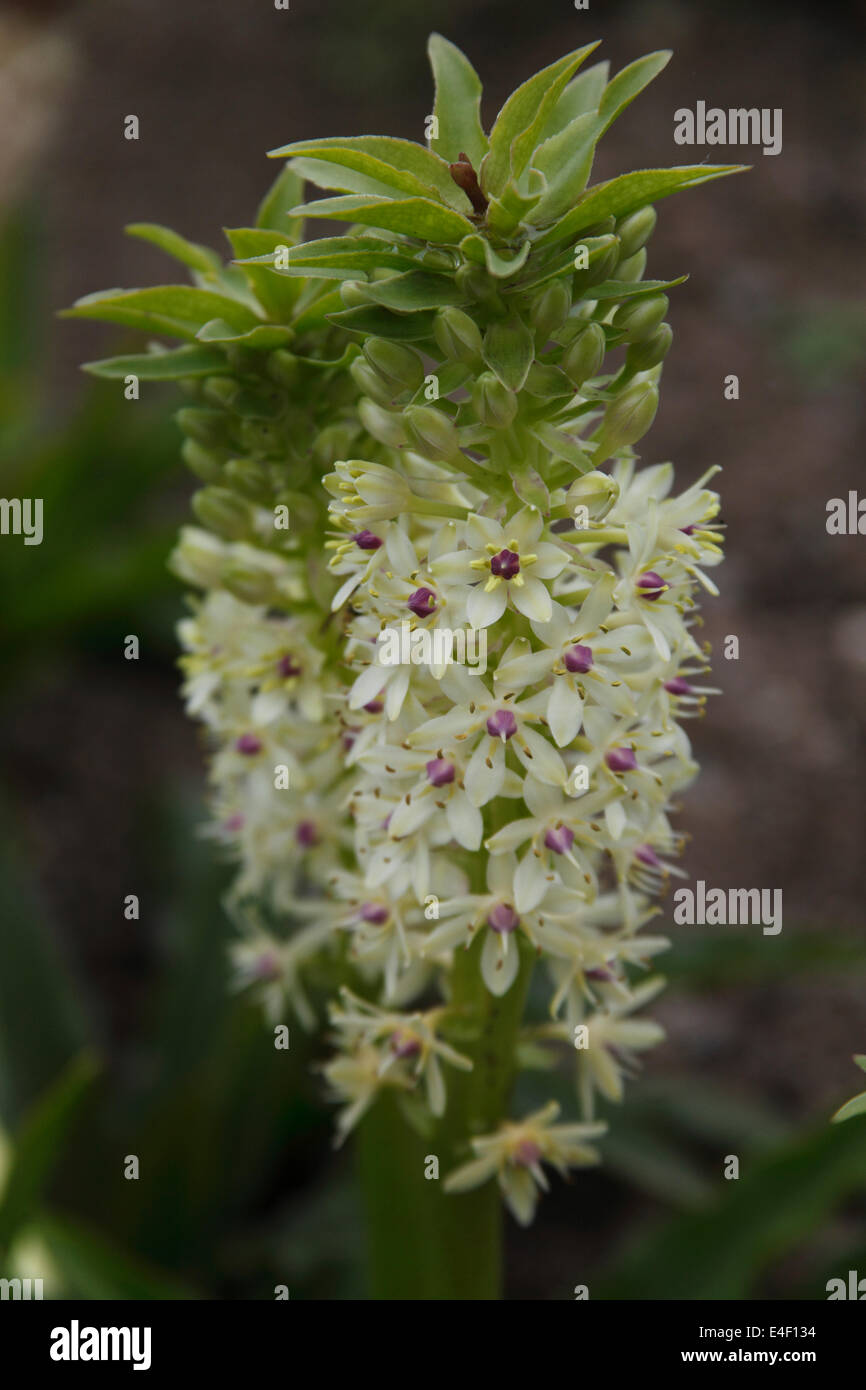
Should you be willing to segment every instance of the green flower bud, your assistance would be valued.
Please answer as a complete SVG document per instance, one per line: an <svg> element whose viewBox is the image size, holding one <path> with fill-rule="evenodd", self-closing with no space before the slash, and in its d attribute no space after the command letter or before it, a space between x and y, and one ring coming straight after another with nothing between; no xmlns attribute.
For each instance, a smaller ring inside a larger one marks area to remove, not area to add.
<svg viewBox="0 0 866 1390"><path fill-rule="evenodd" d="M278 597L272 576L256 568L235 563L224 571L221 581L222 585L237 598L246 603L258 605L269 605L274 603Z"/></svg>
<svg viewBox="0 0 866 1390"><path fill-rule="evenodd" d="M459 446L457 432L453 422L441 411L431 406L411 405L403 413L403 419L409 434L410 441L416 450L431 461L447 460L455 457L459 452Z"/></svg>
<svg viewBox="0 0 866 1390"><path fill-rule="evenodd" d="M230 419L225 412L215 409L199 407L184 407L175 413L175 418L184 435L206 446L227 446L230 442Z"/></svg>
<svg viewBox="0 0 866 1390"><path fill-rule="evenodd" d="M363 353L371 367L391 391L392 395L417 391L424 378L423 365L417 353L407 346L381 338L370 338L364 344Z"/></svg>
<svg viewBox="0 0 866 1390"><path fill-rule="evenodd" d="M313 456L321 466L329 466L350 454L358 431L347 423L338 423L326 427L317 435L313 445Z"/></svg>
<svg viewBox="0 0 866 1390"><path fill-rule="evenodd" d="M458 288L462 293L483 304L495 316L502 316L506 312L504 303L487 272L474 263L464 263L455 274L455 281Z"/></svg>
<svg viewBox="0 0 866 1390"><path fill-rule="evenodd" d="M626 340L631 343L641 341L652 336L664 318L669 306L669 300L665 294L648 294L628 301L620 306L614 315L612 322L613 327L624 332Z"/></svg>
<svg viewBox="0 0 866 1390"><path fill-rule="evenodd" d="M562 369L575 386L580 386L599 372L604 360L606 349L606 339L603 327L597 323L590 323L572 342L565 350L561 364Z"/></svg>
<svg viewBox="0 0 866 1390"><path fill-rule="evenodd" d="M245 451L265 456L269 456L279 451L281 431L274 425L265 421L247 418L240 422L239 436Z"/></svg>
<svg viewBox="0 0 866 1390"><path fill-rule="evenodd" d="M600 521L606 516L618 499L620 492L619 484L607 474L599 471L592 471L573 481L566 494L566 502L574 517L579 509L584 510L588 518L594 521Z"/></svg>
<svg viewBox="0 0 866 1390"><path fill-rule="evenodd" d="M390 447L397 448L405 446L409 441L402 422L402 415L387 411L371 399L365 397L360 400L357 408L359 418L365 430L376 440Z"/></svg>
<svg viewBox="0 0 866 1390"><path fill-rule="evenodd" d="M248 534L251 528L251 518L248 505L233 492L226 488L210 486L196 492L192 498L192 509L199 520L207 527L226 539L238 539Z"/></svg>
<svg viewBox="0 0 866 1390"><path fill-rule="evenodd" d="M657 219L655 208L650 205L630 214L621 220L617 226L617 230L621 243L621 258L627 259L644 246L654 230Z"/></svg>
<svg viewBox="0 0 866 1390"><path fill-rule="evenodd" d="M661 323L650 337L630 345L627 352L625 366L629 374L646 371L663 361L671 347L673 335L669 324Z"/></svg>
<svg viewBox="0 0 866 1390"><path fill-rule="evenodd" d="M644 276L647 260L647 252L642 249L626 260L620 260L613 279L631 283L640 281Z"/></svg>
<svg viewBox="0 0 866 1390"><path fill-rule="evenodd" d="M538 341L543 344L564 324L570 312L572 299L570 284L563 280L554 280L545 285L533 300L530 312L530 319Z"/></svg>
<svg viewBox="0 0 866 1390"><path fill-rule="evenodd" d="M223 543L209 532L190 526L182 528L178 544L171 555L169 563L171 570L185 581L204 588L215 588L220 584L226 561Z"/></svg>
<svg viewBox="0 0 866 1390"><path fill-rule="evenodd" d="M184 441L181 449L181 453L185 463L194 474L204 482L217 482L221 479L224 460L224 455L216 451L205 447L194 439L189 438Z"/></svg>
<svg viewBox="0 0 866 1390"><path fill-rule="evenodd" d="M447 360L463 362L472 365L479 361L482 355L482 340L480 330L472 318L462 310L449 306L438 311L434 324L434 336L443 355Z"/></svg>
<svg viewBox="0 0 866 1390"><path fill-rule="evenodd" d="M223 471L223 479L226 484L236 488L240 494L260 503L270 503L272 491L267 472L261 465L249 459L235 459L228 460Z"/></svg>
<svg viewBox="0 0 866 1390"><path fill-rule="evenodd" d="M343 304L348 308L365 305L370 302L364 287L364 282L347 280L341 283L339 291Z"/></svg>
<svg viewBox="0 0 866 1390"><path fill-rule="evenodd" d="M297 386L300 367L296 356L286 349L280 348L272 352L267 359L267 370L269 375L277 384L291 389Z"/></svg>
<svg viewBox="0 0 866 1390"><path fill-rule="evenodd" d="M364 394L371 397L379 404L386 407L391 404L395 393L383 380L364 358L356 358L351 364L349 370L353 380Z"/></svg>
<svg viewBox="0 0 866 1390"><path fill-rule="evenodd" d="M472 404L479 421L486 426L494 428L507 428L513 421L517 412L518 403L516 394L503 384L493 372L485 372L477 380L472 391Z"/></svg>
<svg viewBox="0 0 866 1390"><path fill-rule="evenodd" d="M208 377L204 383L203 390L204 397L214 405L231 410L241 388L239 382L230 377Z"/></svg>
<svg viewBox="0 0 866 1390"><path fill-rule="evenodd" d="M658 389L648 381L634 383L612 401L607 407L594 458L596 464L602 462L619 449L637 442L649 429L655 416L658 404Z"/></svg>
<svg viewBox="0 0 866 1390"><path fill-rule="evenodd" d="M609 249L593 262L585 273L588 278L586 283L590 287L603 282L610 278L617 266L620 258L619 247L618 243L614 242Z"/></svg>

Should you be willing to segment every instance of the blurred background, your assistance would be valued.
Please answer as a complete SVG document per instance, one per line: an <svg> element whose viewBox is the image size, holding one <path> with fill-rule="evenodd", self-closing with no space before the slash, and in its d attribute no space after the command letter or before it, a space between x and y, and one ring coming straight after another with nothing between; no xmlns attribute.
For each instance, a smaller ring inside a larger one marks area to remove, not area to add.
<svg viewBox="0 0 866 1390"><path fill-rule="evenodd" d="M47 1293L85 1298L271 1298L278 1282L296 1298L364 1298L363 1227L349 1154L335 1154L312 1063L320 1046L293 1027L291 1052L277 1052L256 1011L226 990L224 870L195 832L203 817L203 753L179 706L173 629L183 600L164 563L192 487L178 461L171 388L147 387L141 402L124 402L120 384L89 382L76 367L120 346L117 331L53 318L58 309L93 289L159 283L167 265L152 247L122 237L124 222L157 221L221 249L220 227L246 225L274 172L264 151L300 137L381 132L420 140L432 100L423 46L433 25L466 50L484 79L486 124L516 84L565 51L599 36L614 69L657 47L673 47L675 59L606 137L594 179L644 165L723 159L752 161L752 173L664 202L650 252L654 276L692 275L671 300L675 341L644 462L674 459L683 485L717 462L729 538L722 597L704 608L722 695L692 732L703 771L678 820L692 835L685 867L710 885L784 889L784 929L673 927L668 990L654 1010L669 1034L614 1115L603 1168L555 1187L529 1232L508 1224L508 1297L566 1299L580 1282L597 1298L823 1298L827 1278L866 1267L866 1117L833 1128L828 1117L860 1085L850 1054L866 1050L864 698L866 694L866 541L825 533L826 501L858 486L862 468L866 352L863 10L853 4L594 0L586 12L563 0L439 0L433 11L388 0L292 0L288 13L263 0L110 0L0 3L0 493L45 499L44 544L0 538L0 1271L45 1277ZM673 144L674 110L706 105L783 108L783 152L683 149ZM140 637L141 660L123 660L123 638ZM124 920L125 895L141 897L140 921ZM739 661L721 658L726 635L739 637ZM740 1156L740 1180L722 1178L728 1154ZM139 116L140 140L123 139L126 115ZM126 1155L139 1156L140 1180L123 1178ZM739 401L722 395L727 374L739 376Z"/></svg>

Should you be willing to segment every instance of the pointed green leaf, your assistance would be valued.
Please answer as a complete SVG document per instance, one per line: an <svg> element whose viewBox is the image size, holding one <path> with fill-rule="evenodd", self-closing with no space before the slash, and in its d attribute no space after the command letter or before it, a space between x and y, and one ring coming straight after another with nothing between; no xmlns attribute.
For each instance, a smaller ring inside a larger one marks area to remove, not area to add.
<svg viewBox="0 0 866 1390"><path fill-rule="evenodd" d="M488 328L484 338L483 356L486 363L504 385L515 391L521 389L534 359L534 336L528 327L516 316L506 320L496 320Z"/></svg>
<svg viewBox="0 0 866 1390"><path fill-rule="evenodd" d="M525 240L518 251L512 255L501 254L495 250L487 238L477 234L464 238L460 248L466 257L477 264L484 265L493 277L501 279L507 278L519 272L525 264L532 248L529 239Z"/></svg>
<svg viewBox="0 0 866 1390"><path fill-rule="evenodd" d="M580 115L596 113L608 82L609 62L603 61L580 73L572 79L563 91L542 132L542 141L546 141L561 131Z"/></svg>
<svg viewBox="0 0 866 1390"><path fill-rule="evenodd" d="M594 154L599 134L599 119L596 113L590 112L578 116L561 131L543 143L535 152L532 166L546 177L548 189L533 211L533 222L540 227L562 216L572 207L584 190L591 171Z"/></svg>
<svg viewBox="0 0 866 1390"><path fill-rule="evenodd" d="M347 330L365 335L371 335L398 340L415 341L432 337L435 316L432 311L404 314L393 313L383 306L370 304L328 313L327 318L333 323Z"/></svg>
<svg viewBox="0 0 866 1390"><path fill-rule="evenodd" d="M389 309L399 312L411 312L464 303L465 298L450 277L422 271L413 271L370 283L365 288L365 293L372 299Z"/></svg>
<svg viewBox="0 0 866 1390"><path fill-rule="evenodd" d="M471 212L470 201L452 179L447 164L433 152L410 141L388 137L362 136L347 139L331 138L295 142L270 153L275 156L290 156L307 176L324 187L337 188L352 192L368 192L391 195L394 190L416 196L439 199L461 213ZM342 181L349 172L363 176L370 186L353 186ZM318 166L315 172L308 172L308 165Z"/></svg>
<svg viewBox="0 0 866 1390"><path fill-rule="evenodd" d="M593 187L586 192L575 208L546 231L535 243L536 247L573 239L580 231L612 215L619 217L682 190L749 168L745 165L695 165L660 169L634 171Z"/></svg>
<svg viewBox="0 0 866 1390"><path fill-rule="evenodd" d="M833 1115L832 1119L835 1124L854 1117L858 1115L866 1113L866 1091L848 1101Z"/></svg>
<svg viewBox="0 0 866 1390"><path fill-rule="evenodd" d="M598 301L626 299L667 290L685 282L689 276L684 275L669 281L658 280L629 282L610 280L591 287L584 292L584 298Z"/></svg>
<svg viewBox="0 0 866 1390"><path fill-rule="evenodd" d="M635 98L667 65L672 55L671 50L659 50L637 60L621 70L607 86L599 106L599 115L601 122L600 136L604 133Z"/></svg>
<svg viewBox="0 0 866 1390"><path fill-rule="evenodd" d="M853 1058L856 1065L866 1073L866 1055L862 1054L855 1054Z"/></svg>
<svg viewBox="0 0 866 1390"><path fill-rule="evenodd" d="M433 200L416 197L394 200L366 195L318 200L306 206L308 215L312 217L355 222L382 228L422 240L455 245L474 229L469 220Z"/></svg>
<svg viewBox="0 0 866 1390"><path fill-rule="evenodd" d="M593 460L572 436L546 423L531 426L531 431L540 442L557 458L561 458L576 468L579 474L583 474L593 469Z"/></svg>
<svg viewBox="0 0 866 1390"><path fill-rule="evenodd" d="M496 119L490 135L490 147L482 165L481 184L486 195L498 196L513 172L518 178L526 166L543 128L564 87L576 69L598 44L593 44L564 56L523 83L507 100Z"/></svg>
<svg viewBox="0 0 866 1390"><path fill-rule="evenodd" d="M83 364L82 369L92 375L109 379L123 379L130 374L146 381L166 381L212 375L225 369L225 355L217 349L193 346L186 346L172 350L113 357Z"/></svg>
<svg viewBox="0 0 866 1390"><path fill-rule="evenodd" d="M477 172L488 149L488 141L481 124L479 113L482 85L471 63L457 47L438 33L433 33L428 41L428 53L435 82L435 97L433 113L438 123L438 136L430 142L432 150L449 164L457 161L461 152L466 153Z"/></svg>
<svg viewBox="0 0 866 1390"><path fill-rule="evenodd" d="M303 179L296 174L290 167L286 166L277 177L260 205L256 215L255 224L257 228L274 230L284 235L285 240L292 244L299 242L303 233L303 217L299 216L290 217L290 212L302 200L304 193Z"/></svg>
<svg viewBox="0 0 866 1390"><path fill-rule="evenodd" d="M193 340L202 325L214 317L221 317L234 328L245 330L255 326L260 320L247 306L229 297L196 287L168 285L144 289L103 291L81 298L69 309L62 311L62 317L94 319L129 327Z"/></svg>
<svg viewBox="0 0 866 1390"><path fill-rule="evenodd" d="M221 269L222 262L217 254L209 248L191 242L172 230L156 224L146 223L128 224L125 229L127 234L156 246L177 260L193 269L206 273Z"/></svg>
<svg viewBox="0 0 866 1390"><path fill-rule="evenodd" d="M296 279L280 275L266 264L267 257L275 255L277 247L286 246L293 249L286 233L267 228L234 228L224 230L244 274L258 301L270 317L280 322L290 322L294 307L302 288ZM262 261L256 262L257 257L263 257Z"/></svg>
<svg viewBox="0 0 866 1390"><path fill-rule="evenodd" d="M240 344L246 347L260 349L272 349L285 345L292 337L292 330L284 325L274 324L260 324L253 328L244 332L238 332L223 320L216 318L203 325L196 336L200 342L229 343Z"/></svg>

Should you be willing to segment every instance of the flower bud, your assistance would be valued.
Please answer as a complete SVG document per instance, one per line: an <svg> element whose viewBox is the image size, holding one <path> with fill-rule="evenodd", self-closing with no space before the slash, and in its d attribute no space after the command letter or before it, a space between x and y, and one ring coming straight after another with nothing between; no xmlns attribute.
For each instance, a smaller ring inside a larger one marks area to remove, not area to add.
<svg viewBox="0 0 866 1390"><path fill-rule="evenodd" d="M258 605L272 605L278 596L272 576L252 566L233 564L223 572L221 585L243 602Z"/></svg>
<svg viewBox="0 0 866 1390"><path fill-rule="evenodd" d="M350 308L365 305L370 302L369 297L364 288L364 283L360 281L347 280L342 282L339 288L340 297L345 307Z"/></svg>
<svg viewBox="0 0 866 1390"><path fill-rule="evenodd" d="M627 342L638 342L651 337L664 318L669 306L669 300L665 294L647 294L628 301L620 306L613 317L612 324L614 328L623 332Z"/></svg>
<svg viewBox="0 0 866 1390"><path fill-rule="evenodd" d="M619 222L617 229L621 245L621 259L628 259L644 246L654 230L657 219L655 208L650 205L628 215Z"/></svg>
<svg viewBox="0 0 866 1390"><path fill-rule="evenodd" d="M603 327L597 323L590 323L566 349L562 358L561 367L571 381L578 387L598 373L603 363L606 349L606 339Z"/></svg>
<svg viewBox="0 0 866 1390"><path fill-rule="evenodd" d="M472 404L479 421L486 426L493 428L507 428L513 421L517 412L518 404L516 394L505 386L493 372L484 372L477 380L472 391Z"/></svg>
<svg viewBox="0 0 866 1390"><path fill-rule="evenodd" d="M393 395L408 391L414 393L423 382L424 374L422 363L416 352L404 345L381 338L370 338L364 344L363 353L371 367Z"/></svg>
<svg viewBox="0 0 866 1390"><path fill-rule="evenodd" d="M292 389L296 387L300 368L297 357L285 348L279 348L272 352L267 359L267 373L278 385Z"/></svg>
<svg viewBox="0 0 866 1390"><path fill-rule="evenodd" d="M423 456L432 461L446 460L454 457L459 451L457 431L452 421L441 411L431 406L411 405L403 413L403 418L413 445Z"/></svg>
<svg viewBox="0 0 866 1390"><path fill-rule="evenodd" d="M463 311L452 306L448 306L437 312L433 330L436 341L445 359L463 362L471 365L480 360L482 355L482 340L480 330L472 318Z"/></svg>
<svg viewBox="0 0 866 1390"><path fill-rule="evenodd" d="M534 299L530 312L530 320L539 343L543 344L564 324L569 314L572 300L570 284L563 280L554 280L545 285Z"/></svg>
<svg viewBox="0 0 866 1390"><path fill-rule="evenodd" d="M206 379L203 386L203 394L206 399L216 406L231 410L241 388L240 383L231 377L221 376L213 376Z"/></svg>
<svg viewBox="0 0 866 1390"><path fill-rule="evenodd" d="M347 423L336 423L325 427L316 437L313 446L313 456L320 465L330 465L350 454L357 432L355 428Z"/></svg>
<svg viewBox="0 0 866 1390"><path fill-rule="evenodd" d="M362 398L358 404L358 416L365 430L377 441L393 448L397 448L407 445L408 439L403 424L403 415L390 412L369 398Z"/></svg>
<svg viewBox="0 0 866 1390"><path fill-rule="evenodd" d="M226 488L210 486L196 492L192 498L192 509L202 524L227 539L237 539L247 534L251 528L251 520L248 505L234 493Z"/></svg>
<svg viewBox="0 0 866 1390"><path fill-rule="evenodd" d="M602 520L616 503L620 494L620 486L612 477L599 471L592 471L573 481L566 494L566 502L573 516L577 507L585 507L587 515L594 521Z"/></svg>
<svg viewBox="0 0 866 1390"><path fill-rule="evenodd" d="M658 389L648 381L634 383L608 405L593 461L599 463L621 448L637 442L649 429L655 416L658 404Z"/></svg>
<svg viewBox="0 0 866 1390"><path fill-rule="evenodd" d="M223 481L237 490L240 494L260 503L270 503L272 492L267 472L261 465L250 459L230 459L223 469Z"/></svg>
<svg viewBox="0 0 866 1390"><path fill-rule="evenodd" d="M673 335L669 324L661 323L650 337L631 344L627 350L625 366L629 374L646 371L663 361L671 347Z"/></svg>
<svg viewBox="0 0 866 1390"><path fill-rule="evenodd" d="M206 446L228 445L230 433L230 420L224 411L212 408L192 407L185 407L175 412L175 418L184 435Z"/></svg>
<svg viewBox="0 0 866 1390"><path fill-rule="evenodd" d="M170 558L170 567L182 580L204 588L215 588L220 584L226 561L222 542L210 532L186 525L181 531L179 541Z"/></svg>
<svg viewBox="0 0 866 1390"><path fill-rule="evenodd" d="M222 454L211 449L206 448L195 439L189 438L184 441L181 450L182 458L192 472L204 482L216 482L221 479L224 458Z"/></svg>
<svg viewBox="0 0 866 1390"><path fill-rule="evenodd" d="M395 393L367 361L359 357L352 362L349 369L352 378L363 393L371 398L383 407L387 407L392 401Z"/></svg>
<svg viewBox="0 0 866 1390"><path fill-rule="evenodd" d="M630 283L642 280L647 265L647 254L645 250L640 250L632 256L626 259L621 259L616 268L616 272L613 278L617 280Z"/></svg>

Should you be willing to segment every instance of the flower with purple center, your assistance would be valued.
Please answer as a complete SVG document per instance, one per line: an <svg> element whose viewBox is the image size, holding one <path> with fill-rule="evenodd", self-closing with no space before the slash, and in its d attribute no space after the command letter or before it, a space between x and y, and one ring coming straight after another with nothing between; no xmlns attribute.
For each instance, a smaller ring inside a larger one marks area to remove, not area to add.
<svg viewBox="0 0 866 1390"><path fill-rule="evenodd" d="M427 586L421 586L412 593L407 602L408 607L418 618L424 618L433 614L437 608L435 592Z"/></svg>
<svg viewBox="0 0 866 1390"><path fill-rule="evenodd" d="M567 854L572 847L574 840L574 833L567 825L561 825L556 827L552 827L547 830L544 839L545 847L558 854Z"/></svg>
<svg viewBox="0 0 866 1390"><path fill-rule="evenodd" d="M425 767L428 779L434 787L441 787L454 782L456 774L456 769L454 763L447 759L437 757L426 762Z"/></svg>
<svg viewBox="0 0 866 1390"><path fill-rule="evenodd" d="M383 543L382 538L376 535L367 529L361 531L353 534L352 539L360 549L370 551L379 549Z"/></svg>
<svg viewBox="0 0 866 1390"><path fill-rule="evenodd" d="M494 905L487 914L487 922L493 931L502 934L509 934L516 930L520 923L520 918L512 906L507 903L501 902Z"/></svg>
<svg viewBox="0 0 866 1390"><path fill-rule="evenodd" d="M586 674L592 669L594 660L591 648L584 644L575 644L566 650L563 655L564 665L570 674Z"/></svg>
<svg viewBox="0 0 866 1390"><path fill-rule="evenodd" d="M489 564L491 574L506 580L514 579L520 572L520 557L516 551L505 548L491 557Z"/></svg>
<svg viewBox="0 0 866 1390"><path fill-rule="evenodd" d="M246 733L238 737L235 743L235 748L237 752L245 756L254 756L261 752L263 745L260 739L254 733Z"/></svg>
<svg viewBox="0 0 866 1390"><path fill-rule="evenodd" d="M667 584L656 571L649 570L640 575L636 582L636 586L641 592L641 596L651 601L657 601L667 589Z"/></svg>
<svg viewBox="0 0 866 1390"><path fill-rule="evenodd" d="M634 751L626 746L610 748L605 754L604 760L608 768L615 773L623 773L636 770L638 765Z"/></svg>
<svg viewBox="0 0 866 1390"><path fill-rule="evenodd" d="M508 709L499 709L489 716L486 722L486 728L491 737L506 740L511 738L517 731L517 721L513 712Z"/></svg>

